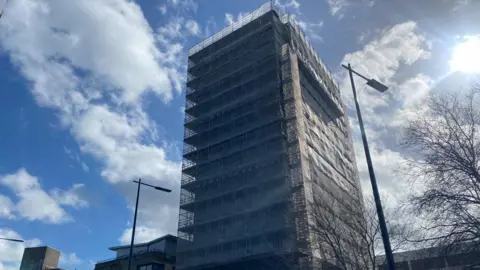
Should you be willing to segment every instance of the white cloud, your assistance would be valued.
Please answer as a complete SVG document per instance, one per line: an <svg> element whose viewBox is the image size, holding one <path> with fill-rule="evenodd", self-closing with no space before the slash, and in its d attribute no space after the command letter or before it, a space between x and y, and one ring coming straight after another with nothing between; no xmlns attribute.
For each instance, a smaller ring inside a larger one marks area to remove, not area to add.
<svg viewBox="0 0 480 270"><path fill-rule="evenodd" d="M59 260L59 266L74 266L82 263L84 261L77 257L76 253L61 253Z"/></svg>
<svg viewBox="0 0 480 270"><path fill-rule="evenodd" d="M13 213L14 209L14 205L10 198L6 196L0 194L0 218L4 218L11 219L15 218L14 214Z"/></svg>
<svg viewBox="0 0 480 270"><path fill-rule="evenodd" d="M422 105L426 100L430 92L433 81L429 76L419 73L413 77L409 78L397 87L393 89L394 102L398 103L398 108L392 114L392 121L389 121L389 125L393 127L401 127L405 125L407 121L412 119L417 116L420 111L426 112L426 107Z"/></svg>
<svg viewBox="0 0 480 270"><path fill-rule="evenodd" d="M50 193L51 197L57 202L62 205L70 206L75 208L77 209L86 207L89 205L87 201L80 196L79 192L83 189L84 185L85 184L74 184L69 190L53 189Z"/></svg>
<svg viewBox="0 0 480 270"><path fill-rule="evenodd" d="M112 183L130 180L140 177L162 179L168 182L173 181L172 176L176 174L180 167L179 163L167 159L165 150L152 144L143 144L143 138L147 136L154 139L157 136L148 117L142 112L131 112L122 114L110 111L106 106L92 105L89 111L84 114L73 128L73 134L82 144L81 149L91 154L104 162L105 167L100 174Z"/></svg>
<svg viewBox="0 0 480 270"><path fill-rule="evenodd" d="M71 217L66 213L64 209L60 207L58 203L53 200L46 192L40 189L33 189L18 194L20 199L16 206L17 209L21 216L26 219L31 221L36 220L40 220L49 223L63 223L71 220Z"/></svg>
<svg viewBox="0 0 480 270"><path fill-rule="evenodd" d="M190 11L195 12L198 10L198 4L196 1L192 0L168 0L167 2L175 8L186 12Z"/></svg>
<svg viewBox="0 0 480 270"><path fill-rule="evenodd" d="M0 270L12 270L20 268L20 263L23 255L24 247L31 247L38 246L42 243L39 239L34 239L26 240L20 235L16 232L8 228L0 228L0 237L18 239L22 239L26 242L22 243L6 241L0 241Z"/></svg>
<svg viewBox="0 0 480 270"><path fill-rule="evenodd" d="M138 5L132 2L121 0L105 1L59 1L55 3L48 1L36 1L20 0L9 2L9 13L2 18L0 34L2 44L28 80L33 82L32 92L39 104L59 111L63 126L71 128L72 134L80 144L82 150L104 161L105 167L101 174L113 182L118 181L124 173L123 180L127 180L132 174L139 176L144 175L140 171L146 170L145 175L168 175L172 168L164 168L171 165L176 169L177 163L165 160L165 154L162 149L152 144L143 144L144 141L156 140L155 125L147 116L138 102L141 95L147 91L152 91L167 100L173 96L172 85L179 90L182 84L181 75L171 63L177 63L182 49L181 45L168 43L169 38L167 33L158 33L163 39L163 46L173 45L166 50L160 50L156 45L155 38ZM51 30L61 28L63 34Z"/></svg>
<svg viewBox="0 0 480 270"><path fill-rule="evenodd" d="M77 162L80 167L81 167L83 171L88 172L90 171L90 169L88 165L83 161L77 153L75 153L71 150L66 147L64 147L64 150L67 155L73 160Z"/></svg>
<svg viewBox="0 0 480 270"><path fill-rule="evenodd" d="M323 42L323 38L318 34L321 29L323 28L324 22L320 21L316 23L312 23L301 20L295 18L296 21L299 26L302 30L307 36L309 38L312 40L316 40L321 41Z"/></svg>
<svg viewBox="0 0 480 270"><path fill-rule="evenodd" d="M68 191L57 189L52 190L50 195L42 189L37 177L30 175L24 168L20 168L16 173L0 176L0 183L9 188L13 191L18 199L15 205L10 204L9 213L13 217L13 212L18 213L21 217L31 221L37 220L55 224L67 222L72 220L71 216L60 206L65 205L76 207L84 206L88 205L86 201L80 198L76 192L81 186L75 185Z"/></svg>
<svg viewBox="0 0 480 270"><path fill-rule="evenodd" d="M108 1L43 1L19 0L9 2L8 7L9 12L3 16L0 31L3 47L13 56L16 63L21 66L25 76L35 82L33 91L39 103L49 106L59 106L58 102L72 101L80 105L85 105L85 92L72 93L68 90L79 86L80 82L74 68L92 72L99 80L107 80L120 97L119 101L123 103L133 103L148 90L167 100L172 97L172 88L169 82L167 71L157 63L165 56L156 46L151 30L138 5L132 2L120 0ZM67 87L62 92L58 86ZM56 91L48 89L53 86ZM52 80L60 80L53 84Z"/></svg>
<svg viewBox="0 0 480 270"><path fill-rule="evenodd" d="M141 226L136 228L135 243L142 243L150 241L156 238L160 235L166 234L164 233L166 232L156 230L155 228ZM123 233L119 240L122 244L129 244L131 241L132 228L127 228Z"/></svg>
<svg viewBox="0 0 480 270"><path fill-rule="evenodd" d="M274 3L279 7L284 10L289 9L291 9L296 13L300 14L300 2L297 0L287 0L283 1L279 0L275 0Z"/></svg>
<svg viewBox="0 0 480 270"><path fill-rule="evenodd" d="M162 42L164 42L168 44L169 41L173 39L181 38L183 37L182 30L184 23L185 19L182 17L173 17L173 18L169 20L169 23L165 25L158 28L157 30L158 34L162 36Z"/></svg>
<svg viewBox="0 0 480 270"><path fill-rule="evenodd" d="M426 58L430 56L428 49L429 43L419 31L416 22L409 21L404 23L398 24L386 30L376 39L369 43L361 50L344 56L344 62L349 62L358 70L363 72L368 76L375 76L381 79L388 79L393 76L401 63L410 65L420 59Z"/></svg>
<svg viewBox="0 0 480 270"><path fill-rule="evenodd" d="M397 149L397 141L401 133L400 129L410 115L417 113L417 107L429 93L432 80L427 76L420 73L406 79L399 79L403 77L399 72L400 67L413 65L418 61L429 57L429 43L420 32L416 23L410 21L396 25L382 32L360 50L344 56L342 63L351 63L354 69L367 77L374 78L388 85L390 89L386 92L381 94L365 86L365 81L359 78L355 79L367 135L369 141L372 158L380 191L395 201L402 199L410 189L407 185L394 171L403 159L403 153ZM340 83L343 99L348 104L355 151L357 163L364 192L371 193L370 181L356 116L353 111L354 107L350 81L347 73L343 71L336 75L341 78Z"/></svg>
<svg viewBox="0 0 480 270"><path fill-rule="evenodd" d="M180 187L179 181L174 184L165 184L160 181L152 179L143 179L145 183L166 187L172 189L172 193L161 192L147 187L142 187L140 193L135 243L153 240L168 233L172 234L176 234L178 222L178 202ZM127 194L131 216L133 219L136 195L136 185L131 182L129 183L123 183L119 185L120 191ZM131 225L134 222L129 220L128 224L119 240L123 244L129 243L131 235ZM180 169L175 177L179 179L180 175Z"/></svg>
<svg viewBox="0 0 480 270"><path fill-rule="evenodd" d="M350 4L348 0L327 0L327 2L330 8L330 12L332 16L336 16L340 19L344 16L343 9L345 9Z"/></svg>
<svg viewBox="0 0 480 270"><path fill-rule="evenodd" d="M11 189L16 193L19 193L31 190L40 189L40 185L37 178L31 175L23 168L20 168L15 174L4 175L0 177L0 182Z"/></svg>
<svg viewBox="0 0 480 270"><path fill-rule="evenodd" d="M234 16L232 14L228 13L226 13L225 16L225 24L230 25L234 23L235 21Z"/></svg>
<svg viewBox="0 0 480 270"><path fill-rule="evenodd" d="M36 0L8 1L8 13L4 14L0 28L0 45L27 80L31 82L31 92L40 106L51 108L59 117L63 128L68 129L79 145L81 151L95 157L102 164L101 175L111 183L121 184L139 177L145 178L162 185L178 187L180 167L180 162L168 160L166 151L162 146L170 143L158 137L156 123L151 120L144 108L143 99L146 94L152 94L166 102L182 91L185 78L186 63L184 45L185 37L195 32L195 27L186 28L187 21L182 17L172 18L167 25L160 26L154 34L139 6L135 2L124 0L56 1ZM170 232L174 230L168 219L178 219L178 197L168 197L168 217L162 216L166 223L154 224L147 220L142 223L152 226L161 226ZM198 6L192 0L168 0L169 14L175 14L175 9L182 14L186 11L195 11ZM133 201L131 196L132 188L122 189L129 202ZM151 202L155 203L159 200L152 195ZM139 219L152 217L143 213ZM147 208L155 213L155 207Z"/></svg>
<svg viewBox="0 0 480 270"><path fill-rule="evenodd" d="M241 20L246 16L250 14L247 12L239 12L236 17L233 15L229 13L225 13L225 24L228 25L232 25L232 24Z"/></svg>
<svg viewBox="0 0 480 270"><path fill-rule="evenodd" d="M212 17L211 17L206 21L204 31L204 37L207 38L213 35L217 30L217 24L214 18Z"/></svg>
<svg viewBox="0 0 480 270"><path fill-rule="evenodd" d="M24 218L28 220L39 220L51 223L60 223L68 221L72 218L63 210L57 202L53 199L41 188L37 178L29 174L23 167L13 174L1 176L0 178L0 182L11 189L19 199L14 209Z"/></svg>
<svg viewBox="0 0 480 270"><path fill-rule="evenodd" d="M191 35L196 36L200 35L201 33L200 27L198 23L196 21L192 20L187 20L185 26Z"/></svg>
<svg viewBox="0 0 480 270"><path fill-rule="evenodd" d="M404 23L398 24L382 32L379 37L364 46L363 49L350 54L345 55L342 61L343 64L351 63L352 67L358 72L369 78L374 78L388 85L392 85L394 77L400 65L411 65L420 59L424 59L430 56L429 48L430 44L419 31L416 22L409 21ZM362 108L365 112L370 114L372 118L376 117L373 113L373 109L388 105L387 99L389 98L390 92L380 95L377 92L368 90L369 91L361 91L361 97L359 100ZM349 78L344 70L340 76L340 86L346 102L351 108L353 105L353 98ZM355 77L357 87L360 91L365 83L362 79Z"/></svg>
<svg viewBox="0 0 480 270"><path fill-rule="evenodd" d="M396 174L395 170L402 161L403 157L401 153L387 148L383 145L376 144L374 140L370 140L369 146L376 177L380 193L393 200L392 203L405 197L409 190L407 182L401 181ZM368 169L366 162L363 146L360 140L356 140L354 144L355 154L356 152L357 167L359 171L359 175L362 182L362 189L364 194L371 195L372 191ZM373 139L372 136L368 136L369 139Z"/></svg>
<svg viewBox="0 0 480 270"><path fill-rule="evenodd" d="M158 5L158 10L163 14L161 15L165 15L167 12L167 6L165 5L160 5L159 7Z"/></svg>
<svg viewBox="0 0 480 270"><path fill-rule="evenodd" d="M469 0L459 0L454 2L454 6L452 10L454 12L456 12L462 9L463 8L470 6L468 5L473 1Z"/></svg>
<svg viewBox="0 0 480 270"><path fill-rule="evenodd" d="M82 161L80 164L83 171L88 172L90 171L90 169L88 165Z"/></svg>

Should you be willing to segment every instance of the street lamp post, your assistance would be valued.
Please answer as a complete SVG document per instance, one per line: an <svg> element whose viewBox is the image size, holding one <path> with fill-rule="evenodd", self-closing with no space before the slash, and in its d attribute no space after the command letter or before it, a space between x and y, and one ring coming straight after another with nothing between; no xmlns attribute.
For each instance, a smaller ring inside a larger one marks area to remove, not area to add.
<svg viewBox="0 0 480 270"><path fill-rule="evenodd" d="M132 269L131 268L131 264L133 251L135 232L138 207L140 191L140 186L143 185L154 188L154 189L165 192L169 193L172 191L169 189L152 185L141 182L141 177L138 181L133 180L135 181L132 182L138 183L137 192L136 202L134 214L133 228L132 229L131 242L129 256L128 270Z"/></svg>
<svg viewBox="0 0 480 270"><path fill-rule="evenodd" d="M388 88L388 87L374 79L369 79L362 75L352 69L350 64L347 65L349 66L341 65L349 71L350 80L354 97L357 115L361 132L362 140L366 157L368 169L370 177L376 209L379 221L380 228L386 256L388 266L390 270L395 270L395 264L392 251L385 219L377 184L373 166L370 153L365 131L362 117L358 101L353 77L353 73L366 80L368 85L380 92L385 92Z"/></svg>

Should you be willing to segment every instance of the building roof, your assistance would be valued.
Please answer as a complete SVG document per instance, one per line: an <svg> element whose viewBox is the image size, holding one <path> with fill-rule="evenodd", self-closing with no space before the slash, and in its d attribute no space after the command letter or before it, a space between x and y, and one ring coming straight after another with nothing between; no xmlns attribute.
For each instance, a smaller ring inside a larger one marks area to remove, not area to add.
<svg viewBox="0 0 480 270"><path fill-rule="evenodd" d="M27 247L24 249L36 249L45 248L52 249L59 252L61 251L57 249L49 246L37 246L35 247Z"/></svg>
<svg viewBox="0 0 480 270"><path fill-rule="evenodd" d="M176 241L177 237L170 234L168 234L161 237L155 239L148 242L135 244L134 247L148 246L154 243L159 242L163 240L168 240L168 239ZM115 251L121 249L128 248L131 246L129 245L122 245L120 246L114 246L109 248L109 250Z"/></svg>

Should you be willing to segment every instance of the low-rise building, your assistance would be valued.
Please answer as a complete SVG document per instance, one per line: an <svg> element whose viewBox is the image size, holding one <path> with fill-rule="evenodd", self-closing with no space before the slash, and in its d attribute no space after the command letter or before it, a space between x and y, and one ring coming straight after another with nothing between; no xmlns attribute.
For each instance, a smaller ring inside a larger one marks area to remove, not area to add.
<svg viewBox="0 0 480 270"><path fill-rule="evenodd" d="M24 251L21 263L20 270L36 270L53 269L57 269L60 255L60 251L50 247L46 246L42 246L40 247L35 247L25 248Z"/></svg>
<svg viewBox="0 0 480 270"><path fill-rule="evenodd" d="M436 269L449 270L472 269L480 269L480 250L463 245L458 247L447 249L443 247L433 248L428 248L402 252L394 253L395 266L397 270L423 270ZM377 257L378 267L379 270L389 270L384 255L382 255Z"/></svg>
<svg viewBox="0 0 480 270"><path fill-rule="evenodd" d="M165 235L165 236L155 239L149 242L143 243L135 244L133 248L132 266L132 270L175 270L175 258L177 241L177 237L170 235ZM124 245L122 246L118 246L110 247L109 249L116 252L116 257L111 259L100 261L95 265L95 270L126 270L128 269L130 245Z"/></svg>

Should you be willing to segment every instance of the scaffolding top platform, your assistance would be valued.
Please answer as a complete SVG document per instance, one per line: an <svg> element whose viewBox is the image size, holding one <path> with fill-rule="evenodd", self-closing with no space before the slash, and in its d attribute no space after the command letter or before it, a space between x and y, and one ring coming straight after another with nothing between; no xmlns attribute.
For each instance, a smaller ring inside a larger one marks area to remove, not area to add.
<svg viewBox="0 0 480 270"><path fill-rule="evenodd" d="M280 14L278 9L273 3L269 2L262 5L261 7L238 20L225 28L219 32L208 38L199 43L190 49L188 53L190 56L198 52L214 43L219 40L241 28L247 24L267 13L272 10L273 10Z"/></svg>
<svg viewBox="0 0 480 270"><path fill-rule="evenodd" d="M188 55L191 56L241 28L247 24L267 13L271 11L276 12L279 17L284 24L290 24L296 33L306 45L306 46L309 51L318 62L329 78L338 89L338 84L333 78L329 69L325 65L321 59L311 45L308 39L294 19L294 17L288 14L284 14L281 10L281 8L274 4L273 1L269 1L257 9L230 25L226 27L212 36L204 40L190 49L189 48Z"/></svg>

